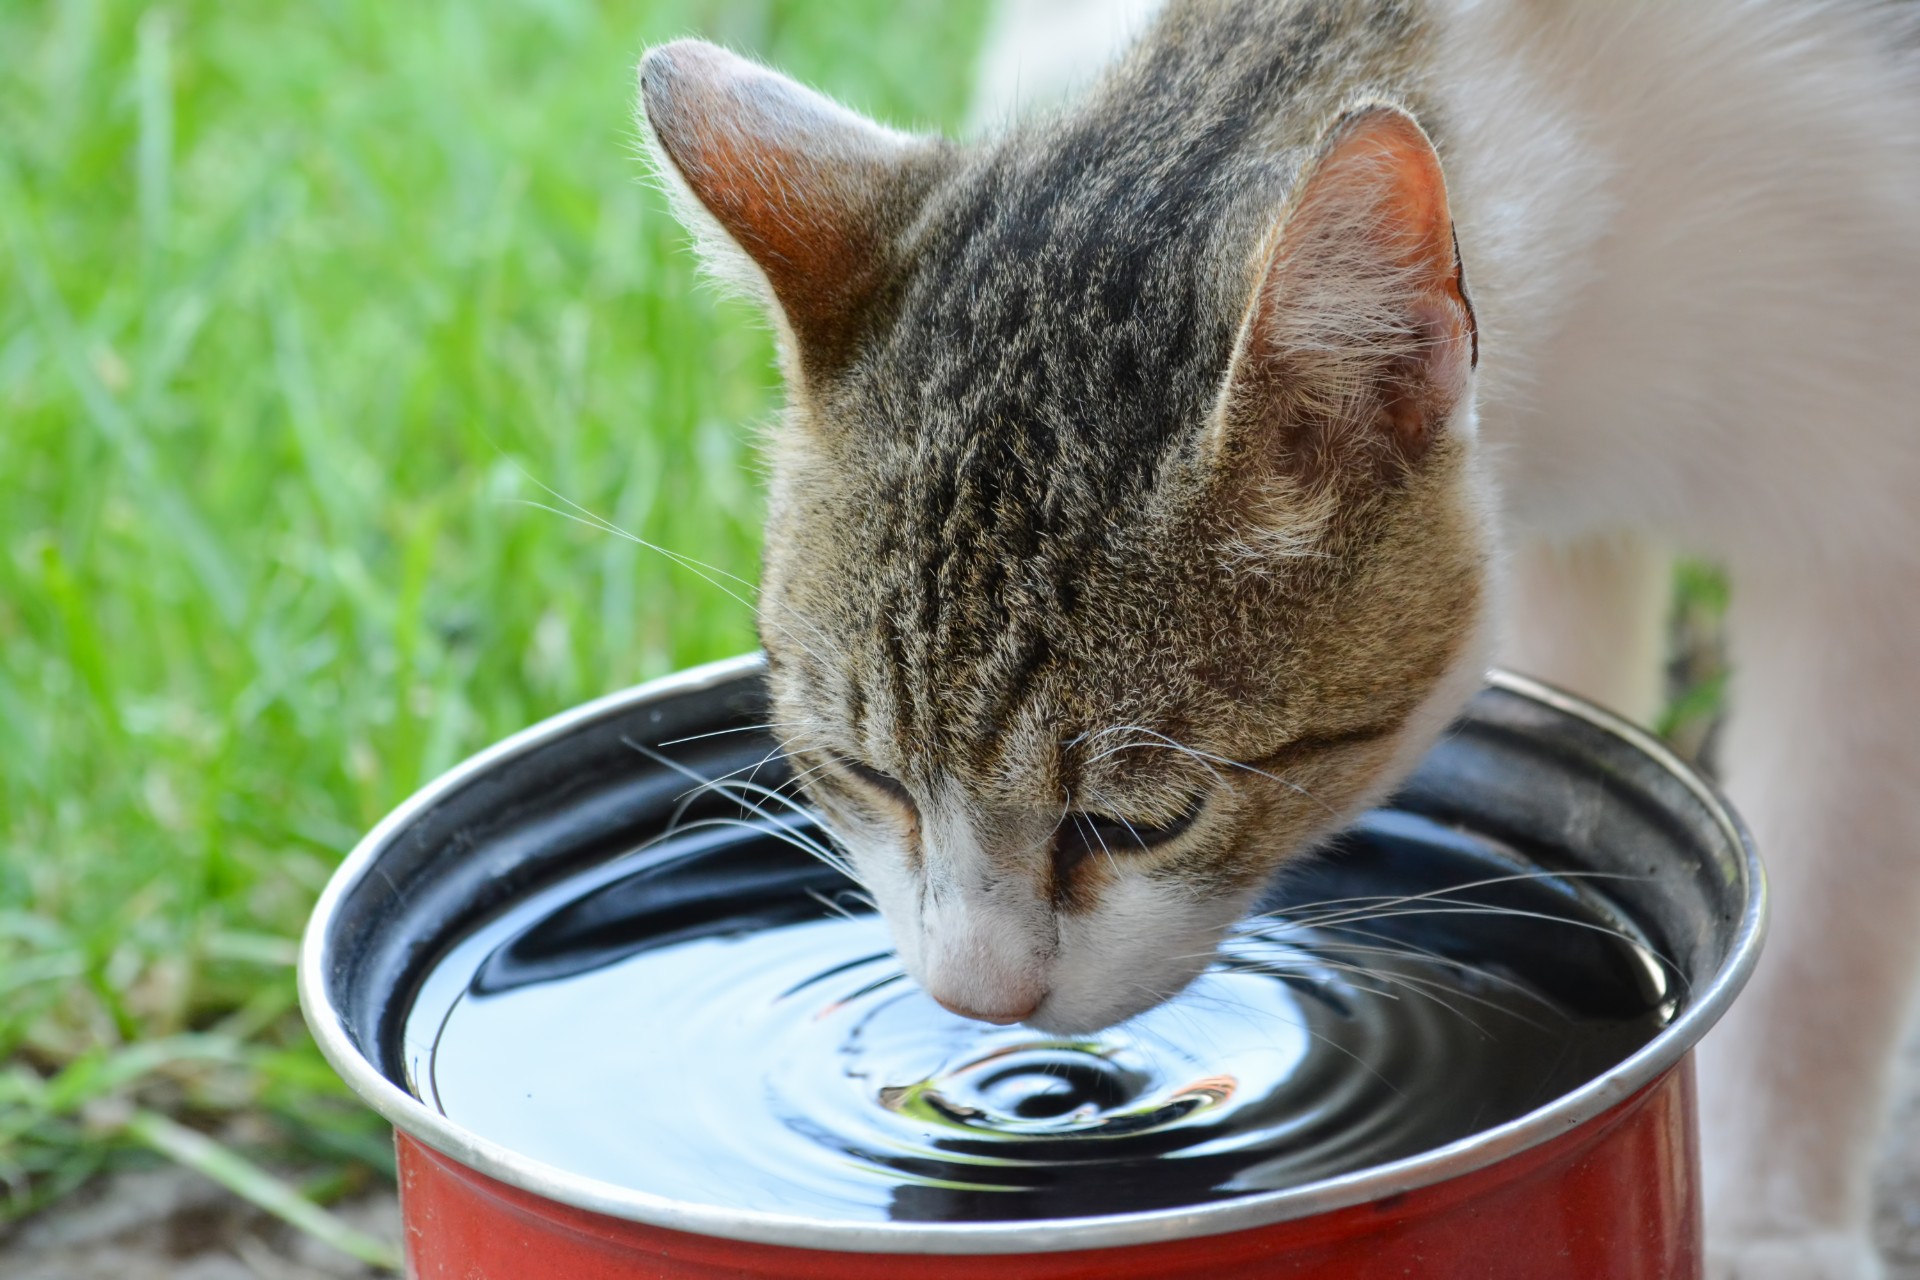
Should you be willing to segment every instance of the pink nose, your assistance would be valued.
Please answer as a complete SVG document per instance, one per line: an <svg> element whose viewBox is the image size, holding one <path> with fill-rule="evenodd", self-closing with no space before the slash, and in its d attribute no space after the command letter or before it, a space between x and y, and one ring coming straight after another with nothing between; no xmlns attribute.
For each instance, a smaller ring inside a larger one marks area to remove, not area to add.
<svg viewBox="0 0 1920 1280"><path fill-rule="evenodd" d="M935 999L944 1008L960 1016L996 1025L1009 1025L1021 1022L1032 1015L1039 1008L1040 1000L1036 999L1017 1011L982 1011L937 995Z"/></svg>

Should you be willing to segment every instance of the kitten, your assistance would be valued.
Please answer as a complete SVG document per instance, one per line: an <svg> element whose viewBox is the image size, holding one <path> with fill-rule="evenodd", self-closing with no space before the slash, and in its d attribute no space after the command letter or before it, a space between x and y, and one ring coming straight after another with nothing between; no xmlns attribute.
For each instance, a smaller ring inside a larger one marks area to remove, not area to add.
<svg viewBox="0 0 1920 1280"><path fill-rule="evenodd" d="M1911 7L1881 0L1183 0L1073 103L960 143L882 128L755 64L695 41L656 48L641 65L642 110L659 168L715 270L765 299L779 334L790 408L774 434L761 622L776 710L791 753L889 923L904 965L936 999L969 1017L1084 1033L1148 1008L1191 981L1263 880L1393 785L1459 708L1494 655L1639 715L1654 709L1668 545L1723 559L1734 573L1735 714L1726 751L1733 791L1770 857L1776 902L1770 959L1704 1053L1710 1230L1716 1275L1753 1280L1877 1275L1866 1233L1866 1164L1920 950L1920 317L1920 66ZM1008 71L1071 6L1027 4L1004 13L988 82L1050 91L1073 67L1043 45L1036 76Z"/></svg>

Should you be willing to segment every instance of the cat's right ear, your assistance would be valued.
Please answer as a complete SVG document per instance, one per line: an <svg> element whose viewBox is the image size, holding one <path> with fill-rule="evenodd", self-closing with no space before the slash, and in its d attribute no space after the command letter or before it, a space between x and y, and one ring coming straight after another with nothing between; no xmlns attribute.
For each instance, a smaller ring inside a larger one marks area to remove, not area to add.
<svg viewBox="0 0 1920 1280"><path fill-rule="evenodd" d="M947 143L885 128L764 67L702 41L684 39L652 49L639 64L640 108L644 128L679 215L697 237L710 269L725 280L747 284L766 297L803 375L829 375L845 363L863 330L867 308L890 274L892 248L945 163Z"/></svg>

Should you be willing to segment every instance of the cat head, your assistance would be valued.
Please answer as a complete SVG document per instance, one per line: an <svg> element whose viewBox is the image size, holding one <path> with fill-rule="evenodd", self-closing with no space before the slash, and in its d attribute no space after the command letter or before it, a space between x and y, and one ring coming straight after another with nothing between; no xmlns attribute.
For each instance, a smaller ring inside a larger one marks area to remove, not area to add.
<svg viewBox="0 0 1920 1280"><path fill-rule="evenodd" d="M1109 94L1076 112L970 147L883 128L760 66L687 40L653 50L641 64L642 114L660 171L716 271L762 296L778 331L790 402L770 441L772 476L760 610L778 736L887 920L906 969L938 1000L965 1015L1077 1034L1129 1017L1183 988L1275 870L1379 796L1430 742L1484 670L1487 521L1474 454L1472 384L1477 342L1436 150L1410 114L1390 102L1350 102L1289 145L1251 145L1252 124L1144 116Z"/></svg>

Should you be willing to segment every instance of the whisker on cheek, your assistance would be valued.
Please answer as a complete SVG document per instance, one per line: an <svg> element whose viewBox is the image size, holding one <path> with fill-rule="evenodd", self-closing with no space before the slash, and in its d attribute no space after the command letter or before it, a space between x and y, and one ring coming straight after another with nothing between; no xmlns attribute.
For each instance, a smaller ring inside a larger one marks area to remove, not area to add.
<svg viewBox="0 0 1920 1280"><path fill-rule="evenodd" d="M751 591L756 589L754 584L732 573L652 542L619 526L560 493L515 464L522 475L572 511L527 499L506 499L513 503L544 511L615 536L660 555L679 567L693 573L730 598L756 612L764 622L818 661L825 663L819 652L808 646L782 624L768 621L768 611L755 608L754 602L723 584L718 577L729 578ZM835 649L832 638L816 623L789 609L796 619L809 627L830 653Z"/></svg>
<svg viewBox="0 0 1920 1280"><path fill-rule="evenodd" d="M683 821L689 806L703 793L723 796L771 826L776 837L808 853L855 883L861 883L849 860L791 824L785 815L769 811L755 796L786 806L791 813L811 823L817 823L817 816L791 797L761 784L735 779L707 777L654 749L630 738L622 738L624 745L698 784L689 795L682 798L667 827L668 832L690 829L704 825L707 821L722 822L739 820L715 819L688 824Z"/></svg>
<svg viewBox="0 0 1920 1280"><path fill-rule="evenodd" d="M1127 751L1138 749L1160 749L1176 752L1207 766L1221 785L1226 784L1218 768L1238 770L1273 782L1294 792L1317 806L1328 816L1337 821L1346 816L1297 782L1253 765L1188 746L1164 734L1139 726L1119 726L1092 736L1096 738L1108 732L1129 731L1147 735L1151 740L1125 743L1104 749L1090 758L1090 764Z"/></svg>
<svg viewBox="0 0 1920 1280"><path fill-rule="evenodd" d="M1286 918L1289 924L1312 925L1322 922L1320 917L1295 918L1289 913L1318 911L1324 908L1361 903L1389 906L1421 901L1445 894L1456 894L1471 890L1515 883L1571 879L1646 882L1650 877L1635 874L1592 871L1540 871L1514 873L1463 882L1416 894L1396 895L1362 895L1325 899L1289 905L1265 915L1275 918Z"/></svg>
<svg viewBox="0 0 1920 1280"><path fill-rule="evenodd" d="M1317 951L1336 951L1343 954L1363 955L1422 960L1472 974L1481 980L1505 987L1518 993L1533 994L1532 988L1487 966L1451 957L1439 951L1379 933L1348 926L1333 926L1327 931L1337 933L1349 933L1369 939L1370 943L1347 942L1336 938L1320 938L1315 940L1314 947Z"/></svg>
<svg viewBox="0 0 1920 1280"><path fill-rule="evenodd" d="M755 724L740 725L663 741L656 745L663 749L685 744L738 734L755 734L778 729L799 729L805 727L798 722L784 721L766 721Z"/></svg>
<svg viewBox="0 0 1920 1280"><path fill-rule="evenodd" d="M1500 1003L1460 990L1457 986L1434 979L1425 979L1335 960L1316 953L1308 953L1295 962L1268 964L1255 961L1226 962L1227 971L1285 978L1312 979L1312 969L1326 969L1387 987L1398 987L1408 994L1420 996L1459 1017L1484 1038L1490 1040L1494 1038L1487 1028L1456 1005L1436 993L1441 991L1517 1019L1543 1031L1544 1025ZM1375 987L1370 992L1382 998L1396 1000L1403 998L1399 992Z"/></svg>
<svg viewBox="0 0 1920 1280"><path fill-rule="evenodd" d="M834 860L834 855L820 846L788 831L776 827L770 830L768 819L758 823L739 818L713 817L685 823L667 828L660 833L662 837L711 828L726 828L745 829L788 845L821 861L849 879L853 878L850 869Z"/></svg>
<svg viewBox="0 0 1920 1280"><path fill-rule="evenodd" d="M1685 985L1687 981L1685 975L1671 959L1652 947L1643 939L1623 930L1602 924L1542 912L1421 895L1423 905L1367 912L1345 913L1335 920L1314 922L1313 927L1323 927L1330 923L1364 923L1370 921L1429 916L1487 916L1533 920L1585 930L1628 943L1658 961L1668 974Z"/></svg>

